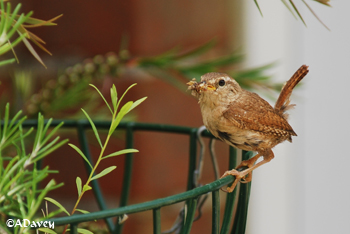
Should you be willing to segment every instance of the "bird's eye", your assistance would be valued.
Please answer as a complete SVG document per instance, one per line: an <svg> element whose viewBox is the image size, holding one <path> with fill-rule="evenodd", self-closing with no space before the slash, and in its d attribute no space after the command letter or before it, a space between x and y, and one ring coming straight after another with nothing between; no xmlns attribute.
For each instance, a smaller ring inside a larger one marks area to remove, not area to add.
<svg viewBox="0 0 350 234"><path fill-rule="evenodd" d="M219 81L219 86L224 86L225 84L225 79L224 81L223 79Z"/></svg>

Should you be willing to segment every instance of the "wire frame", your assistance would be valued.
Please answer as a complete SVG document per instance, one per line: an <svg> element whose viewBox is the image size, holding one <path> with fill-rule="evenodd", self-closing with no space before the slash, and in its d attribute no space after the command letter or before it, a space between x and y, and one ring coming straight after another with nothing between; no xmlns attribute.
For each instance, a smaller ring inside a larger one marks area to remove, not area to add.
<svg viewBox="0 0 350 234"><path fill-rule="evenodd" d="M197 162L197 149L202 137L214 138L208 131L204 131L200 128L196 128L158 124L154 124L130 122L121 123L117 128L125 130L126 137L126 148L133 148L134 142L134 133L138 131L151 131L181 134L189 137L189 163L187 185L187 191L182 193L137 204L128 204L128 200L132 181L131 179L133 163L133 153L126 155L124 174L119 206L118 208L108 209L97 179L90 182L100 211L84 214L77 214L70 216L51 219L49 221L54 222L56 226L70 224L70 233L74 234L78 233L78 225L83 222L99 220L104 220L108 228L110 233L119 234L123 233L123 225L120 221L126 215L151 210L153 218L153 234L161 234L161 215L160 211L162 207L178 203L185 202L185 206L182 213L179 214L179 220L172 230L167 231L162 233L175 233L186 234L191 232L191 228L194 221L196 212L199 213L204 197L211 193L212 203L212 234L245 233L251 183L240 184L239 189L236 188L234 192L227 194L222 222L220 222L220 188L233 182L235 178L232 176L225 177L208 184L200 186L196 185L196 174L200 168L201 161ZM78 131L78 136L81 149L91 163L92 162L87 140L86 131L91 128L89 122L84 120L79 121L71 120L64 120L63 128L74 128ZM229 169L235 168L237 160L237 152L235 148L230 147L229 154ZM110 126L110 122L102 121L95 121L95 126L99 129L108 129ZM34 127L38 124L36 120L28 120L21 125L24 127ZM252 156L252 152L242 151L242 160L245 160ZM56 120L51 123L51 127L57 126L63 120ZM85 163L86 171L88 174L92 171L89 165ZM212 156L214 153L213 144L210 144L210 149ZM118 221L113 221L116 216ZM187 212L185 216L183 212Z"/></svg>

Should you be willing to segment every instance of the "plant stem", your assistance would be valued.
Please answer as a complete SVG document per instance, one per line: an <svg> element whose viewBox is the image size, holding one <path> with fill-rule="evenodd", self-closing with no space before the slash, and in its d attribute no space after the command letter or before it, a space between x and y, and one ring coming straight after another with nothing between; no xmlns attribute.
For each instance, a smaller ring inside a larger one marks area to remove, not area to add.
<svg viewBox="0 0 350 234"><path fill-rule="evenodd" d="M92 176L93 176L101 160L105 150L106 149L111 136L111 134L108 134L106 139L102 148L99 156L97 161L90 174L86 182L83 187L84 189L85 185L87 186L90 184ZM73 209L71 213L72 216L75 212L77 208L78 204L79 204L82 197L85 192L85 190L83 189L77 200ZM67 224L64 229L63 234L65 233L68 227L68 224ZM115 115L112 116L114 117L112 122L111 125L112 126L115 119Z"/></svg>

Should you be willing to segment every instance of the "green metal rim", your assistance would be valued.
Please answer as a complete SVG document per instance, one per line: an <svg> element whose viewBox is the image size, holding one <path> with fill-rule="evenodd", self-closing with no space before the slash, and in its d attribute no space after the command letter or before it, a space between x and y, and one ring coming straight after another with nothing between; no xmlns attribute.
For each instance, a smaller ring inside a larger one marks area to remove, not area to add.
<svg viewBox="0 0 350 234"><path fill-rule="evenodd" d="M101 219L112 217L121 216L125 214L130 214L154 209L173 204L190 199L194 199L203 194L217 190L226 185L234 181L234 176L228 176L213 182L197 188L178 194L167 197L154 200L146 202L107 210L103 211L97 211L92 213L86 214L78 214L71 216L53 219L49 220L52 221L58 226L71 223L77 223L96 220Z"/></svg>

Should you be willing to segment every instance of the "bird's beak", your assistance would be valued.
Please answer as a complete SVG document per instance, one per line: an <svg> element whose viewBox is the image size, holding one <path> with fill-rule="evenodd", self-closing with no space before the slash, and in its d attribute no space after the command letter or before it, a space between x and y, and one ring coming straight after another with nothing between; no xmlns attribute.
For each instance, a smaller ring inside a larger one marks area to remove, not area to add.
<svg viewBox="0 0 350 234"><path fill-rule="evenodd" d="M204 80L203 82L199 82L198 84L198 88L197 89L201 90L199 91L204 91L211 90L215 91L216 89L214 86L206 84L206 83Z"/></svg>
<svg viewBox="0 0 350 234"><path fill-rule="evenodd" d="M215 91L216 89L217 88L211 85L207 85L207 90L211 90Z"/></svg>
<svg viewBox="0 0 350 234"><path fill-rule="evenodd" d="M191 81L186 84L189 85L188 89L192 90L196 90L197 92L211 90L215 91L216 89L215 87L211 85L207 85L205 81L199 82L197 82L194 80Z"/></svg>

